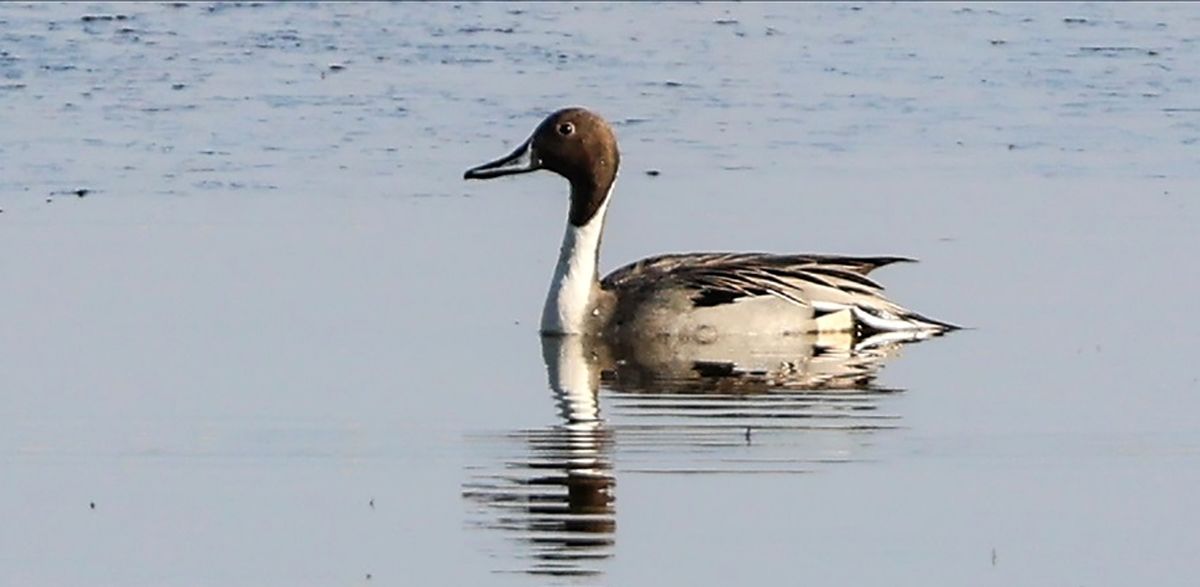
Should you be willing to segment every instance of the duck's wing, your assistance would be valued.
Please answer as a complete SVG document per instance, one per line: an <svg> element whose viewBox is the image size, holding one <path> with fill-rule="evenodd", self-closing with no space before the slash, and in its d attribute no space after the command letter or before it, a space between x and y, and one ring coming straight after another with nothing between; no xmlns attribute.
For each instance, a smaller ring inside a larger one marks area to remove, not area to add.
<svg viewBox="0 0 1200 587"><path fill-rule="evenodd" d="M860 329L865 326L877 331L918 330L949 330L955 326L923 317L888 300L883 294L884 288L868 276L872 270L892 263L914 261L904 257L856 257L821 255L781 255L762 253L694 253L663 255L649 258L621 267L603 279L602 288L621 295L651 288L674 287L692 291L691 300L696 307L717 306L759 296L773 296L801 306L810 306L818 316L847 311L854 320L846 326Z"/></svg>

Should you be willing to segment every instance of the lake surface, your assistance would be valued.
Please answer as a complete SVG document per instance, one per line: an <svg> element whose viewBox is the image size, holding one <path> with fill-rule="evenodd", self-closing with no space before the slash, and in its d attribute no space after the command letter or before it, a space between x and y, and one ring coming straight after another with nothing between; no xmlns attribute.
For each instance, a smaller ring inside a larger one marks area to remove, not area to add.
<svg viewBox="0 0 1200 587"><path fill-rule="evenodd" d="M1195 367L1200 210L1200 10L1189 4L411 4L0 4L0 584L6 585L697 584L1191 585L1200 567L1200 371ZM565 182L546 173L479 184L461 181L463 169L509 152L551 110L579 103L612 119L622 142L623 169L607 225L602 271L662 251L729 250L911 255L922 262L879 271L897 302L972 329L898 349L850 385L760 392L630 383L588 362L589 350L539 339L536 328L566 214Z"/></svg>

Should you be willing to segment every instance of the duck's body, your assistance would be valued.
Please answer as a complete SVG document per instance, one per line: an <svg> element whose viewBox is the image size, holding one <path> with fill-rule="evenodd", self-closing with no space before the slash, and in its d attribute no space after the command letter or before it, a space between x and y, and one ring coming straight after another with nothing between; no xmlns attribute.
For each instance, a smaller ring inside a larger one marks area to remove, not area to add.
<svg viewBox="0 0 1200 587"><path fill-rule="evenodd" d="M629 264L599 280L598 258L606 214L620 161L615 137L606 121L583 108L569 108L551 114L535 131L532 137L509 156L465 172L466 179L483 179L543 169L552 170L571 181L570 215L541 322L542 333L596 335L620 339L670 337L702 342L729 335L778 336L824 332L849 332L857 336L894 332L901 338L924 338L956 328L905 309L884 297L882 287L867 275L878 267L908 259L897 257L853 257L818 255L778 255L759 253L700 253L660 255Z"/></svg>

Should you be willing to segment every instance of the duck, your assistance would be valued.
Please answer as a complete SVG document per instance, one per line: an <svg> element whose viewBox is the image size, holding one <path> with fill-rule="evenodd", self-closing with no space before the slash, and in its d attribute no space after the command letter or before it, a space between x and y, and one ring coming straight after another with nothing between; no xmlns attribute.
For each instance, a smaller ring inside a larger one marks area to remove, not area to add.
<svg viewBox="0 0 1200 587"><path fill-rule="evenodd" d="M896 304L884 295L884 288L868 274L884 266L916 260L899 256L853 256L818 254L780 254L757 252L706 252L662 254L629 263L599 279L599 255L607 214L621 162L616 133L603 117L584 107L567 107L549 114L525 141L508 155L464 171L465 180L486 180L544 170L565 178L570 186L566 229L541 317L540 330L543 335L584 335L615 339L675 339L706 343L729 337L781 337L836 332L861 339L883 335L888 341L925 339L960 328L954 324L929 318Z"/></svg>

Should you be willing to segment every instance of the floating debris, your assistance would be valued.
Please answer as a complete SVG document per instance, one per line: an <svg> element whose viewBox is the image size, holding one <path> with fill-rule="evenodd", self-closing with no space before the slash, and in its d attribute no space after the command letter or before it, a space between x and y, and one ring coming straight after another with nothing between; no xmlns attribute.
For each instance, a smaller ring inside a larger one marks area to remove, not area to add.
<svg viewBox="0 0 1200 587"><path fill-rule="evenodd" d="M54 191L49 194L47 198L47 202L50 202L54 196L63 195L73 195L79 198L82 198L94 192L91 188L82 187L80 188Z"/></svg>
<svg viewBox="0 0 1200 587"><path fill-rule="evenodd" d="M466 26L458 29L458 32L464 34L474 34L488 32L492 32L504 34L511 34L515 32L514 27L493 27L471 26Z"/></svg>
<svg viewBox="0 0 1200 587"><path fill-rule="evenodd" d="M81 19L84 22L93 22L102 21L106 22L113 21L123 21L128 19L128 16L123 14L88 14L82 16Z"/></svg>

